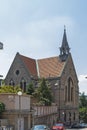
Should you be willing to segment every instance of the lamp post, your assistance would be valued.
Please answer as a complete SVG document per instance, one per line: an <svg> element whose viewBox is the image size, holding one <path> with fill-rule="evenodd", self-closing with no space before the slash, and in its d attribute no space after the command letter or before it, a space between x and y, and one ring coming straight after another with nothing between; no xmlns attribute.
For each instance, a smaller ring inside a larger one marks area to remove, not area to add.
<svg viewBox="0 0 87 130"><path fill-rule="evenodd" d="M60 119L60 81L58 80L55 84L55 86L57 86L59 91L58 95L59 93L58 99L59 97L58 101L58 105L59 105L58 109L59 113L59 121Z"/></svg>
<svg viewBox="0 0 87 130"><path fill-rule="evenodd" d="M65 114L66 113L62 112L63 118L63 123L65 121L64 118Z"/></svg>
<svg viewBox="0 0 87 130"><path fill-rule="evenodd" d="M22 92L20 91L18 92L19 100L19 128L18 126L19 129L17 130L21 130L21 98Z"/></svg>

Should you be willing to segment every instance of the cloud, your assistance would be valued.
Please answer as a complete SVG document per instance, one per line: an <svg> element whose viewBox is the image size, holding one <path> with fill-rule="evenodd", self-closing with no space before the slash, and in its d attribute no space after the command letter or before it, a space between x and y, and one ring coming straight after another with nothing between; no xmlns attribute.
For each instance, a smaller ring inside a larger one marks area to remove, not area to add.
<svg viewBox="0 0 87 130"><path fill-rule="evenodd" d="M83 74L84 75L79 75L78 80L79 78L79 86L80 92L85 92L87 95L87 77L86 79L87 75Z"/></svg>
<svg viewBox="0 0 87 130"><path fill-rule="evenodd" d="M20 27L16 30L10 34L10 32L8 32L8 35L6 37L8 43L10 46L12 42L15 49L16 45L19 49L20 47L19 52L21 49L21 51L25 49L28 53L30 49L31 50L34 51L35 55L38 55L38 52L42 54L45 54L47 53L47 49L51 50L52 49L53 49L54 44L58 43L58 39L56 39L61 37L61 41L62 41L63 30L62 31L62 35L58 37L58 32L59 34L60 35L61 29L62 27L63 29L64 24L66 24L66 26L71 26L73 29L74 23L74 22L71 18L63 16L59 17L51 17L51 18L33 21L29 21L24 23L20 29ZM42 47L42 46L44 46L43 50ZM45 53L44 52L45 50Z"/></svg>
<svg viewBox="0 0 87 130"><path fill-rule="evenodd" d="M69 17L61 16L62 17L58 16L60 17L50 17L46 19L40 19L32 21L28 21L26 24L26 22L22 24L22 26L15 25L18 27L13 27L12 30L13 28L12 32L10 29L5 35L4 33L4 37L6 44L6 48L11 48L11 50L19 51L23 52L25 48L26 52L32 52L34 57L35 56L37 57L43 55L45 56L48 55L48 51L52 51L50 52L52 53L53 48L58 46L58 41L59 41L61 45L61 40L62 42L63 29L62 31L60 30L64 28L64 23L67 27L70 26L71 26L72 29L74 25L74 21ZM43 50L42 48L43 45ZM62 33L60 33L61 31Z"/></svg>

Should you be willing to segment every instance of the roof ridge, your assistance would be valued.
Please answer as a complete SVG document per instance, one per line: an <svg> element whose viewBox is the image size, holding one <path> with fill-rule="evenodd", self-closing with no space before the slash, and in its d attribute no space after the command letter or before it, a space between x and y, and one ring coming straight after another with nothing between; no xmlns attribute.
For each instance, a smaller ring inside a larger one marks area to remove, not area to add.
<svg viewBox="0 0 87 130"><path fill-rule="evenodd" d="M36 60L42 60L47 59L56 58L60 56L52 56L50 57L38 59Z"/></svg>
<svg viewBox="0 0 87 130"><path fill-rule="evenodd" d="M36 60L36 59L23 55L19 54L21 56L29 59Z"/></svg>

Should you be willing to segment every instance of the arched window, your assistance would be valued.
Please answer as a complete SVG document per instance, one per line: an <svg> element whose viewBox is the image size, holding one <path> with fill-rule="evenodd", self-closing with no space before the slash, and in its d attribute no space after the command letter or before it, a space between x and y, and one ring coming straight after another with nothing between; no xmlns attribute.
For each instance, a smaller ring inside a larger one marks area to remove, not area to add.
<svg viewBox="0 0 87 130"><path fill-rule="evenodd" d="M69 77L68 82L68 101L70 101L70 81L71 79Z"/></svg>
<svg viewBox="0 0 87 130"><path fill-rule="evenodd" d="M20 83L20 87L25 93L26 91L26 82L24 78L22 78Z"/></svg>
<svg viewBox="0 0 87 130"><path fill-rule="evenodd" d="M73 82L71 78L69 76L68 83L68 91L67 89L68 93L68 102L69 102L73 100Z"/></svg>
<svg viewBox="0 0 87 130"><path fill-rule="evenodd" d="M65 102L67 102L67 86L65 86Z"/></svg>
<svg viewBox="0 0 87 130"><path fill-rule="evenodd" d="M9 83L10 86L15 86L15 84L12 78Z"/></svg>
<svg viewBox="0 0 87 130"><path fill-rule="evenodd" d="M73 91L73 87L71 87L71 101L73 101L73 93L74 95Z"/></svg>

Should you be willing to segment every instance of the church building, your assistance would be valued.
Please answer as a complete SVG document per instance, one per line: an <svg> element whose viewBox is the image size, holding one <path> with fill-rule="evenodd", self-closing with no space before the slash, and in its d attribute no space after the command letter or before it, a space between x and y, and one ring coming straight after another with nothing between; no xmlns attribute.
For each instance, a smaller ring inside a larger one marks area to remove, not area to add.
<svg viewBox="0 0 87 130"><path fill-rule="evenodd" d="M63 121L68 124L69 124L80 121L79 120L79 110L78 112L79 104L79 92L78 79L73 61L72 56L70 52L70 48L68 43L66 34L66 30L64 27L64 32L61 46L60 48L60 52L59 56L45 58L43 59L35 59L24 56L18 53L16 55L13 61L5 79L5 84L7 85L11 85L14 87L17 85L19 85L23 90L25 93L27 90L27 86L31 81L33 82L35 87L37 88L38 80L39 79L44 77L45 79L49 81L52 90L53 96L54 99L53 99L56 104L58 108L58 119Z"/></svg>

